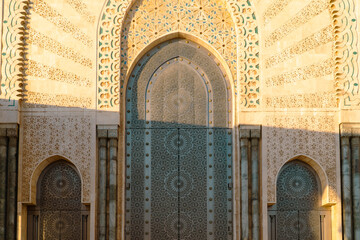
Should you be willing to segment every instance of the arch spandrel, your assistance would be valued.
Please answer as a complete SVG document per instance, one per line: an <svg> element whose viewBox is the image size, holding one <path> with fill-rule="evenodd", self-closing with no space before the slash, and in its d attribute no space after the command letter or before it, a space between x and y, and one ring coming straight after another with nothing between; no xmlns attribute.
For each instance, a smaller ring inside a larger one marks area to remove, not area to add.
<svg viewBox="0 0 360 240"><path fill-rule="evenodd" d="M108 0L104 8L99 25L98 72L98 108L118 111L120 90L124 85L126 75L131 71L129 63L135 61L138 54L150 44L170 33L185 32L195 37L204 38L207 43L214 47L219 55L223 56L234 78L233 85L234 93L239 96L237 105L244 107L253 108L259 106L259 51L258 30L254 11L250 1L207 1L201 4L195 2L179 10L178 14L172 7L177 5L178 1L162 3L156 6L150 1L146 6L160 12L162 17L167 15L171 18L164 20L164 28L156 29L157 22L144 21L144 27L133 27L137 21L136 16L141 17L146 15L138 9L145 2ZM182 19L178 22L180 16L184 12L190 13L184 21L188 21L188 25L182 23ZM191 23L190 19L200 21L197 28ZM212 31L219 32L219 29L224 29L219 35L209 35ZM167 20L173 24L166 24ZM155 13L150 11L149 16ZM134 35L140 40L135 40ZM126 35L126 39L120 37Z"/></svg>
<svg viewBox="0 0 360 240"><path fill-rule="evenodd" d="M121 63L121 82L128 72L128 67L146 45L170 32L186 32L201 39L210 44L220 53L227 63L234 77L236 77L236 61L233 61L236 56L236 41L235 26L230 14L225 7L225 3L221 1L203 1L205 2L187 0L183 1L156 1L147 0L139 2L135 2L128 11L123 24L121 43L122 49L124 53Z"/></svg>

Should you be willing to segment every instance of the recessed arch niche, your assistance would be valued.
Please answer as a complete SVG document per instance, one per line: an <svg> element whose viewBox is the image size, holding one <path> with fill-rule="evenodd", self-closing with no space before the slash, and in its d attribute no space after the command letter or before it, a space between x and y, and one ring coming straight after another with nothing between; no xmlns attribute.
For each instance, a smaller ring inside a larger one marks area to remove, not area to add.
<svg viewBox="0 0 360 240"><path fill-rule="evenodd" d="M125 204L125 235L127 239L232 239L232 153L232 95L230 86L220 63L210 52L200 45L185 39L177 38L161 43L147 52L135 65L127 82L124 106L125 139L126 175Z"/></svg>
<svg viewBox="0 0 360 240"><path fill-rule="evenodd" d="M330 208L322 206L322 188L320 179L315 170L305 162L295 159L285 164L279 172L276 185L276 204L269 208L269 239L285 239L315 239L323 240L331 239L331 215Z"/></svg>
<svg viewBox="0 0 360 240"><path fill-rule="evenodd" d="M63 160L59 160L47 166L40 175L37 183L36 206L28 206L27 236L29 240L55 239L70 240L85 240L89 239L89 221L88 217L89 213L88 209L81 201L81 178L76 168L70 162Z"/></svg>

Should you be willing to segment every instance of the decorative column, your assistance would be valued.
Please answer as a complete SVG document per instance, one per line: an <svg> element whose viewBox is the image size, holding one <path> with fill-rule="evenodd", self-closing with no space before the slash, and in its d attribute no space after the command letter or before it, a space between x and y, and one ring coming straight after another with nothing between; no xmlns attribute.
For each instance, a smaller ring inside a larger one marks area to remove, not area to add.
<svg viewBox="0 0 360 240"><path fill-rule="evenodd" d="M352 239L352 208L351 185L351 153L349 139L348 137L341 137L341 152L342 160L341 164L342 182L342 190L343 218L344 240L348 240Z"/></svg>
<svg viewBox="0 0 360 240"><path fill-rule="evenodd" d="M251 137L247 134L251 132L249 131L240 130L240 140L241 162L240 167L241 179L240 177L241 185L241 235L241 239L248 239L249 237L249 212L248 210L249 206L248 197L249 199L248 184L248 174L249 142L248 137Z"/></svg>
<svg viewBox="0 0 360 240"><path fill-rule="evenodd" d="M360 146L360 123L347 123L345 124L341 124L341 164L342 196L343 236L344 240L354 239L356 240L360 240L360 162L359 158Z"/></svg>
<svg viewBox="0 0 360 240"><path fill-rule="evenodd" d="M105 240L106 238L106 179L107 181L106 173L107 167L106 169L107 147L107 130L98 130L98 154L99 160L98 165L99 170L98 191L99 191L98 198L99 204L98 202L99 210L98 225L99 229L98 233L99 237L99 240Z"/></svg>
<svg viewBox="0 0 360 240"><path fill-rule="evenodd" d="M118 156L117 152L118 144L118 132L117 128L112 130L108 130L109 146L109 157L110 161L109 168L109 240L115 240L116 238L116 224L117 202L117 160Z"/></svg>
<svg viewBox="0 0 360 240"><path fill-rule="evenodd" d="M251 171L251 181L252 179L251 186L251 192L252 214L252 239L255 240L259 240L260 238L260 227L259 223L260 219L260 189L259 180L260 176L259 163L259 148L260 130L251 130L251 164L252 162Z"/></svg>
<svg viewBox="0 0 360 240"><path fill-rule="evenodd" d="M98 169L99 173L98 184L98 202L99 200L98 209L98 239L103 240L107 239L112 240L116 240L116 231L117 199L117 170L118 148L118 126L97 126L98 148Z"/></svg>
<svg viewBox="0 0 360 240"><path fill-rule="evenodd" d="M9 140L8 149L8 171L7 176L8 180L7 199L7 228L6 226L7 238L5 239L11 240L16 239L16 228L17 206L17 179L18 157L18 128L11 129L7 128L7 135Z"/></svg>
<svg viewBox="0 0 360 240"><path fill-rule="evenodd" d="M241 157L240 164L241 197L240 195L241 203L241 239L245 240L249 239L260 240L260 184L259 186L260 176L259 142L261 133L261 126L240 126L240 153Z"/></svg>
<svg viewBox="0 0 360 240"><path fill-rule="evenodd" d="M359 155L360 141L360 137L354 137L352 138L351 139L351 146L352 168L352 187L353 195L352 193L353 215L354 238L356 240L360 239L360 166Z"/></svg>
<svg viewBox="0 0 360 240"><path fill-rule="evenodd" d="M6 219L6 188L7 162L7 156L8 140L6 134L6 128L0 128L0 239L5 239Z"/></svg>
<svg viewBox="0 0 360 240"><path fill-rule="evenodd" d="M17 206L17 189L18 153L18 124L1 124L0 127L0 239L15 240L16 238L16 228Z"/></svg>

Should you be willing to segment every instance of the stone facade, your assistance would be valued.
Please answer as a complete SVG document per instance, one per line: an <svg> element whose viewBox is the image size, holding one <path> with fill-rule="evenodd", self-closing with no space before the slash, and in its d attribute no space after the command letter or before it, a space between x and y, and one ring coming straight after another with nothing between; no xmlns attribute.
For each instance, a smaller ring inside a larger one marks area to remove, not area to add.
<svg viewBox="0 0 360 240"><path fill-rule="evenodd" d="M259 139L259 219L259 239L268 239L268 207L276 204L276 183L279 172L285 164L294 159L304 161L314 168L320 179L323 191L322 203L332 210L332 239L340 239L342 230L349 236L349 230L342 217L341 139L345 137L358 138L357 133L345 133L339 130L342 124L354 124L360 122L359 61L358 57L359 33L359 2L347 0L254 0L250 1L216 0L159 0L107 0L101 1L79 0L2 0L1 20L0 131L1 125L14 124L19 127L18 152L17 215L21 221L17 225L17 239L24 239L26 235L26 209L28 204L36 204L37 182L42 172L50 163L63 159L74 165L81 177L82 187L81 199L90 209L90 239L97 239L99 227L105 227L99 223L99 156L101 139L116 139L118 146L116 153L117 169L115 182L111 185L117 197L111 199L112 208L116 205L116 220L111 216L112 231L111 236L122 240L124 235L125 147L124 135L127 83L138 63L152 49L162 43L175 38L182 38L204 48L221 68L225 78L229 81L232 100L231 126L236 134L233 164L234 171L234 239L241 239L245 228L242 219L242 198L240 128L253 129L261 125L261 135ZM118 136L99 137L99 132L113 130L119 127Z"/></svg>

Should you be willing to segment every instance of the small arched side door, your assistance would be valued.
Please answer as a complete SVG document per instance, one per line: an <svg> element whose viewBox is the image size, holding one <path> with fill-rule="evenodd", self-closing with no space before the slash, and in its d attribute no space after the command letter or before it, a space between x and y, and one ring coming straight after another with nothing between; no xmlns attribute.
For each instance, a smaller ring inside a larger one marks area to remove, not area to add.
<svg viewBox="0 0 360 240"><path fill-rule="evenodd" d="M85 206L81 203L81 180L75 168L65 161L57 161L46 168L41 175L38 181L37 187L38 191L37 196L37 206L28 206L28 228L27 232L28 240L43 240L47 239L62 240L88 240L88 211Z"/></svg>
<svg viewBox="0 0 360 240"><path fill-rule="evenodd" d="M321 189L320 182L316 173L308 164L295 160L284 165L279 174L277 182L277 200L276 205L272 206L268 211L269 235L269 240L287 240L291 239L308 240L327 240L331 239L331 219L330 209L321 206Z"/></svg>

